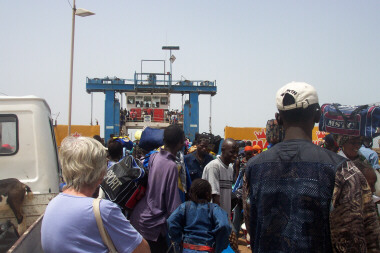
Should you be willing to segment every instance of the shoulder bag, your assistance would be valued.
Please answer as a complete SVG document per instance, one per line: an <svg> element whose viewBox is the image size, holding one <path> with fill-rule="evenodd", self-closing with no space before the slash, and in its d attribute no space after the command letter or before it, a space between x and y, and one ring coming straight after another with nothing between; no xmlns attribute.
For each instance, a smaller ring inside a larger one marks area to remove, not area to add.
<svg viewBox="0 0 380 253"><path fill-rule="evenodd" d="M100 200L102 199L96 198L93 202L93 209L95 216L97 225L101 236L103 241L109 250L110 253L117 253L116 249L111 239L108 234L103 225L103 222L100 213Z"/></svg>

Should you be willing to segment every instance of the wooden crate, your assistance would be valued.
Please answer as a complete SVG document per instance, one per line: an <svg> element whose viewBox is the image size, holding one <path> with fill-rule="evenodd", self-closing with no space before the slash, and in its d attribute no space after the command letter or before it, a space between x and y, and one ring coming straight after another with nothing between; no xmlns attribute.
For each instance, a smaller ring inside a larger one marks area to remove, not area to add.
<svg viewBox="0 0 380 253"><path fill-rule="evenodd" d="M31 196L25 196L25 200L22 209L23 214L26 219L26 227L28 227L34 223L38 218L40 216L45 212L46 207L52 198L53 199L57 194L55 193L48 193L46 194L34 194ZM0 222L4 222L9 219L13 224L17 226L17 221L13 212L8 205L0 207Z"/></svg>

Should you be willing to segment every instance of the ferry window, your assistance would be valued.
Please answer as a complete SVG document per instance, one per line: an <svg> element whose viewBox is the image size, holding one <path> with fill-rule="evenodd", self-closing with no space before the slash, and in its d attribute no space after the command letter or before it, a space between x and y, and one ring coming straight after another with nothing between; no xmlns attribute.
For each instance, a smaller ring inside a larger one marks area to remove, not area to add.
<svg viewBox="0 0 380 253"><path fill-rule="evenodd" d="M6 114L8 115L0 115L0 155L12 155L18 152L18 120L16 115L10 114Z"/></svg>
<svg viewBox="0 0 380 253"><path fill-rule="evenodd" d="M144 96L144 107L146 107L150 108L151 106L151 97L149 96Z"/></svg>
<svg viewBox="0 0 380 253"><path fill-rule="evenodd" d="M163 105L167 105L168 103L168 98L166 97L161 97L161 104Z"/></svg>
<svg viewBox="0 0 380 253"><path fill-rule="evenodd" d="M153 97L152 98L152 107L155 108L159 108L160 106L160 97L155 96Z"/></svg>
<svg viewBox="0 0 380 253"><path fill-rule="evenodd" d="M127 103L130 104L135 104L135 97L133 96L128 96L127 99Z"/></svg>
<svg viewBox="0 0 380 253"><path fill-rule="evenodd" d="M143 107L143 97L141 96L136 96L136 107Z"/></svg>

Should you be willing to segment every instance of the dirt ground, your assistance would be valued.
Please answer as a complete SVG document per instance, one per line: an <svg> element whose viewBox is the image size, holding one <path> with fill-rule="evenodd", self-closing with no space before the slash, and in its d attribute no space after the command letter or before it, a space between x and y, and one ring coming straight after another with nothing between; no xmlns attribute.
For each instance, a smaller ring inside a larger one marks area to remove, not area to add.
<svg viewBox="0 0 380 253"><path fill-rule="evenodd" d="M239 237L238 241L239 249L240 253L252 253L251 248L249 248L247 247L247 243L245 237L241 231Z"/></svg>

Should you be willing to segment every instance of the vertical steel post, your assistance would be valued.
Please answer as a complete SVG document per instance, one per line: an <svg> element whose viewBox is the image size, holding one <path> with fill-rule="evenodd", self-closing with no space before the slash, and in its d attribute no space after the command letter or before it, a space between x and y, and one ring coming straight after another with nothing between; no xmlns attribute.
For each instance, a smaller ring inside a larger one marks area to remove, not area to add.
<svg viewBox="0 0 380 253"><path fill-rule="evenodd" d="M210 94L210 109L209 124L209 132L212 133L212 97Z"/></svg>
<svg viewBox="0 0 380 253"><path fill-rule="evenodd" d="M190 110L189 117L188 126L189 132L188 136L192 142L195 138L195 134L200 131L199 130L199 94L197 93L190 93L189 96L189 112Z"/></svg>
<svg viewBox="0 0 380 253"><path fill-rule="evenodd" d="M93 92L91 92L91 127L93 124Z"/></svg>
<svg viewBox="0 0 380 253"><path fill-rule="evenodd" d="M169 57L170 61L170 77L169 75L170 80L169 84L171 87L172 83L172 59L171 61L172 54L172 50L170 50L170 59Z"/></svg>
<svg viewBox="0 0 380 253"><path fill-rule="evenodd" d="M68 136L72 135L71 134L71 126L72 106L72 96L73 76L73 70L74 50L74 44L75 24L75 15L76 9L75 0L73 0L72 17L72 29L71 48L71 55L70 70L70 74L69 93L69 103L68 122Z"/></svg>
<svg viewBox="0 0 380 253"><path fill-rule="evenodd" d="M114 132L115 136L119 136L120 134L120 103L118 99L115 99L114 102L113 108L114 120L113 124L114 128Z"/></svg>
<svg viewBox="0 0 380 253"><path fill-rule="evenodd" d="M114 119L115 115L114 111L115 95L113 90L109 91L107 91L109 90L105 91L105 103L104 122L104 137L106 144L111 135L109 134L114 134L115 130L114 127Z"/></svg>

